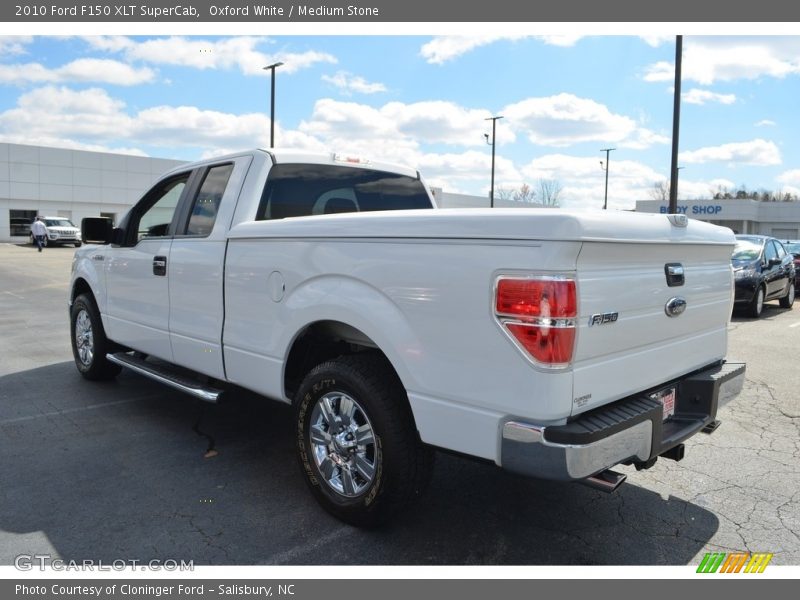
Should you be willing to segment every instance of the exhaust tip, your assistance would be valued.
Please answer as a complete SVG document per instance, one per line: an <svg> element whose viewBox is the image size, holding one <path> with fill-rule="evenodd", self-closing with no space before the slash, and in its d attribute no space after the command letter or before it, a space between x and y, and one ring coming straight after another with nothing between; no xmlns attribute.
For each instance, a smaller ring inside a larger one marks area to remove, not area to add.
<svg viewBox="0 0 800 600"><path fill-rule="evenodd" d="M626 480L627 475L613 471L609 469L579 481L583 484L606 493L612 493Z"/></svg>

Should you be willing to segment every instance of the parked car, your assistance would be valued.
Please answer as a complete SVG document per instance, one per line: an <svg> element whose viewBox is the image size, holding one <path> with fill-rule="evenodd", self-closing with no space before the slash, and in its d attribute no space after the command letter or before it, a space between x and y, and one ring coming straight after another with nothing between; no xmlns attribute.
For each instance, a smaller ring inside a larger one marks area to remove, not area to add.
<svg viewBox="0 0 800 600"><path fill-rule="evenodd" d="M800 240L788 240L783 244L788 253L793 254L795 269L795 289L797 289L800 284Z"/></svg>
<svg viewBox="0 0 800 600"><path fill-rule="evenodd" d="M81 246L82 242L80 234L80 229L73 224L69 219L62 217L56 217L46 216L42 217L48 233L45 240L45 245L69 244L73 244L76 248ZM35 243L32 234L29 234L31 244Z"/></svg>
<svg viewBox="0 0 800 600"><path fill-rule="evenodd" d="M796 271L793 256L787 251L779 240L771 237L755 235L737 235L732 260L735 279L735 307L744 309L751 317L757 318L762 314L764 302L778 299L782 308L791 308L794 302L796 286Z"/></svg>

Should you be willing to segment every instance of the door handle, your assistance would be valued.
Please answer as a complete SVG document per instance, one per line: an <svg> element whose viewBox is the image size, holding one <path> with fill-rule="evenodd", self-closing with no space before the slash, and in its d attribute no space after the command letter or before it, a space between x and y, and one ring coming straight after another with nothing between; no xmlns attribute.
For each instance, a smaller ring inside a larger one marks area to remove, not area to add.
<svg viewBox="0 0 800 600"><path fill-rule="evenodd" d="M166 276L167 270L167 256L154 256L152 265L153 269L153 274L159 276Z"/></svg>

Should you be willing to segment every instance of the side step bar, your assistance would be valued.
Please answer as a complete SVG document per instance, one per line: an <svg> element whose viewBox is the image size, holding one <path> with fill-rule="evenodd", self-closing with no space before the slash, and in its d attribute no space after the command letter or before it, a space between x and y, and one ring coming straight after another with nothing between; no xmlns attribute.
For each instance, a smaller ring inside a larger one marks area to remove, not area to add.
<svg viewBox="0 0 800 600"><path fill-rule="evenodd" d="M107 355L107 360L154 380L207 402L217 403L224 390L211 387L187 376L168 365L151 363L140 357L121 352Z"/></svg>

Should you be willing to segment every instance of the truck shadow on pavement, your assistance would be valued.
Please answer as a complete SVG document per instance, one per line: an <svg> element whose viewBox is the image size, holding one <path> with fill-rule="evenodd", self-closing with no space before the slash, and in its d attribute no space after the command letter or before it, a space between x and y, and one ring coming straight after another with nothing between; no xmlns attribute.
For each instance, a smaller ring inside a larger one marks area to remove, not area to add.
<svg viewBox="0 0 800 600"><path fill-rule="evenodd" d="M12 565L19 554L50 554L64 560L173 560L207 564L503 565L600 564L684 565L690 562L720 527L715 514L677 497L665 497L636 485L635 476L612 496L579 485L530 480L508 474L494 466L439 453L430 489L412 509L381 530L363 531L342 524L320 509L306 489L294 457L291 408L239 391L221 405L207 405L126 371L115 382L93 383L82 380L70 361L0 377L0 482L0 564Z"/></svg>

